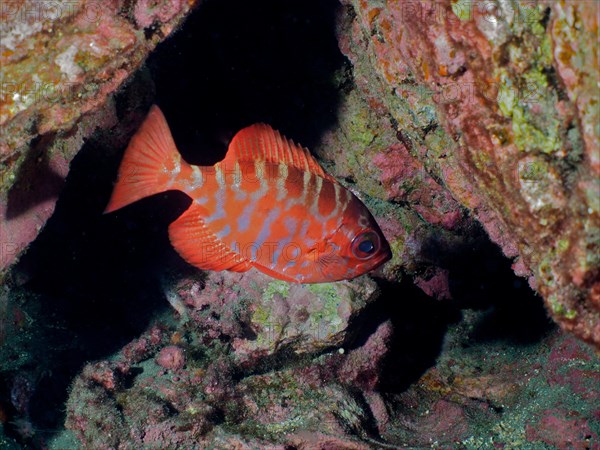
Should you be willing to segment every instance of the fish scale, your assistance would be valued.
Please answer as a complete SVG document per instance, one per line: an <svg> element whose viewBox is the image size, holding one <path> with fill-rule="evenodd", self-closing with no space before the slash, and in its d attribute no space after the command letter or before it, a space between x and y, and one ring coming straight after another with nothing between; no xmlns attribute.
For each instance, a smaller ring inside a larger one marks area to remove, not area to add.
<svg viewBox="0 0 600 450"><path fill-rule="evenodd" d="M178 152L165 119L158 107L153 106L144 122L129 144L120 167L117 181L105 212L111 212L149 195L171 189L181 190L193 199L191 206L169 226L169 237L173 246L184 259L196 267L207 270L228 270L241 272L254 268L276 278L292 282L325 282L352 278L378 267L391 257L390 248L375 220L361 201L324 171L306 149L287 139L266 124L256 124L239 131L234 137L223 160L213 166L193 166L184 161Z"/></svg>

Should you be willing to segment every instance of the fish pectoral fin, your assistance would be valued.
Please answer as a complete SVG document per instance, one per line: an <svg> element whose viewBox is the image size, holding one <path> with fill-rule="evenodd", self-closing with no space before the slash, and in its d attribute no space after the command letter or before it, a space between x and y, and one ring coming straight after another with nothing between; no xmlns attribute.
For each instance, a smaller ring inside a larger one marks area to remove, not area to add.
<svg viewBox="0 0 600 450"><path fill-rule="evenodd" d="M245 272L249 270L253 265L254 264L249 261L245 260L242 262L234 265L228 268L222 270L228 270L234 272ZM216 270L218 269L214 269L212 270Z"/></svg>
<svg viewBox="0 0 600 450"><path fill-rule="evenodd" d="M180 217L169 226L169 237L172 245L182 258L192 265L200 269L217 271L226 270L237 272L243 272L248 270L252 267L252 263L237 253L233 251L207 227L203 218L207 215L205 208L193 202L189 209L184 212Z"/></svg>
<svg viewBox="0 0 600 450"><path fill-rule="evenodd" d="M317 262L319 258L319 252L317 248L311 248L307 253L305 258L313 262Z"/></svg>
<svg viewBox="0 0 600 450"><path fill-rule="evenodd" d="M258 271L262 272L267 275L280 280L288 282L297 283L301 282L301 280L291 277L279 272L277 272L259 264L254 264L254 266Z"/></svg>

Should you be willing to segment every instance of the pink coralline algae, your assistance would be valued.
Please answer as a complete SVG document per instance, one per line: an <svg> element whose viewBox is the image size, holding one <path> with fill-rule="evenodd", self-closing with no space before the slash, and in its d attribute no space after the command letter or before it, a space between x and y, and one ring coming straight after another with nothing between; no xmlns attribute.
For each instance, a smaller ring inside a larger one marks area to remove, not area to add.
<svg viewBox="0 0 600 450"><path fill-rule="evenodd" d="M175 370L181 369L185 364L185 357L183 351L180 347L174 346L167 346L161 350L156 359L157 364L166 369Z"/></svg>
<svg viewBox="0 0 600 450"><path fill-rule="evenodd" d="M434 225L440 225L448 229L453 229L461 222L462 213L458 204L445 189L433 180L425 170L420 162L411 156L403 144L399 143L391 146L383 152L373 156L373 164L381 170L381 181L387 193L388 200L395 201L408 201L423 218L427 222Z"/></svg>
<svg viewBox="0 0 600 450"><path fill-rule="evenodd" d="M435 438L435 436L454 436L454 439L459 440L466 438L469 434L469 429L465 419L465 410L459 406L446 400L439 400L433 404L431 409L427 414L421 424L423 434Z"/></svg>
<svg viewBox="0 0 600 450"><path fill-rule="evenodd" d="M184 9L189 0L165 0L161 1L151 0L139 0L134 9L134 16L137 24L141 27L148 27L156 23L169 23L178 13Z"/></svg>
<svg viewBox="0 0 600 450"><path fill-rule="evenodd" d="M597 55L598 5L594 2L536 2L499 3L490 9L474 2L389 2L386 7L363 0L344 0L345 6L356 13L340 27L340 48L352 60L357 85L366 98L376 98L387 109L412 156L419 160L433 178L482 223L492 240L501 246L506 256L518 259L518 274L531 277L530 282L544 298L551 316L563 327L596 346L600 345L599 246L600 173L597 81L600 76ZM389 177L392 164L380 155L384 186L411 200L401 182ZM438 197L420 192L419 197L430 195L437 214L422 211L426 220L435 223L449 206L447 194Z"/></svg>
<svg viewBox="0 0 600 450"><path fill-rule="evenodd" d="M543 412L543 415L537 424L528 425L525 430L528 441L533 442L538 442L542 445L548 445L555 448L586 449L596 449L600 448L600 444L598 444L598 435L591 428L587 420L580 417L580 414L574 411L568 414L561 412L548 410Z"/></svg>
<svg viewBox="0 0 600 450"><path fill-rule="evenodd" d="M122 349L122 353L126 361L134 364L146 359L151 355L155 353L160 344L166 339L164 331L159 327L155 326L145 335L129 343Z"/></svg>
<svg viewBox="0 0 600 450"><path fill-rule="evenodd" d="M449 283L449 271L442 269L438 269L431 275L426 277L420 276L415 279L415 284L425 292L429 296L439 299L448 299L452 298Z"/></svg>
<svg viewBox="0 0 600 450"><path fill-rule="evenodd" d="M364 345L349 352L343 363L337 372L339 379L352 386L359 387L366 391L374 391L378 386L382 360L387 353L389 342L393 333L393 326L389 321L380 325L376 331L372 334Z"/></svg>

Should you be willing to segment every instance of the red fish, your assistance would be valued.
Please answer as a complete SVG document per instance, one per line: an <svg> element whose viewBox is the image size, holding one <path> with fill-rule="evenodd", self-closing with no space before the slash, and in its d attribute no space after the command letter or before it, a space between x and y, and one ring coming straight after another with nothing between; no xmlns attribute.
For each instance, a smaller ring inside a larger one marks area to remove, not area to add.
<svg viewBox="0 0 600 450"><path fill-rule="evenodd" d="M177 150L165 118L157 106L153 106L144 122L129 144L120 167L117 182L105 212L112 212L140 199L167 190L181 190L193 199L191 206L169 226L169 237L174 248L187 262L201 269L218 271L225 270L243 272L253 267L275 278L291 282L308 283L329 282L357 277L381 265L392 257L390 248L375 220L361 201L324 171L307 150L286 139L266 124L256 124L243 129L235 135L223 160L211 167L194 166L185 162Z"/></svg>

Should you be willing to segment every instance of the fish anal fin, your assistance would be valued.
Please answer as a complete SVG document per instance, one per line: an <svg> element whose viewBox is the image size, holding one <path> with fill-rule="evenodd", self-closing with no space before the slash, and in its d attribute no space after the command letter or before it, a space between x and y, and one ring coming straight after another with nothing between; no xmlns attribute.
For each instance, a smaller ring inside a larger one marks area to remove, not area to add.
<svg viewBox="0 0 600 450"><path fill-rule="evenodd" d="M286 138L267 124L259 123L240 130L234 137L230 144L224 161L252 161L261 160L273 163L283 163L296 168L316 174L321 177L335 181L335 179L326 173L307 149Z"/></svg>
<svg viewBox="0 0 600 450"><path fill-rule="evenodd" d="M228 246L215 235L211 230L207 228L203 219L207 214L206 210L195 202L180 217L169 226L169 237L172 245L184 260L200 269L217 271L228 270L236 272L244 272L252 268L252 263L237 253L230 250Z"/></svg>

